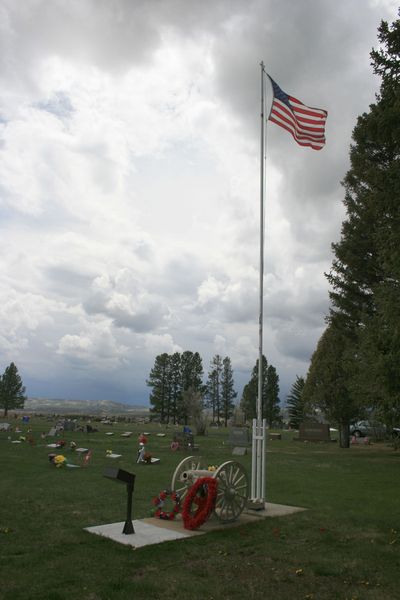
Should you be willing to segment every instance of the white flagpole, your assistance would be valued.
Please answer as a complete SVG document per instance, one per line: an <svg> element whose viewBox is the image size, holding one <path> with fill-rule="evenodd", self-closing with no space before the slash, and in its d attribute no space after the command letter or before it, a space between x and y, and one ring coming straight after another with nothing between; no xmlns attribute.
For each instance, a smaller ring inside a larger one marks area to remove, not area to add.
<svg viewBox="0 0 400 600"><path fill-rule="evenodd" d="M264 90L265 86L264 81L264 63L261 61L261 116L260 157L260 254L259 277L259 348L258 371L258 391L256 409L257 418L253 420L252 468L251 499L249 504L249 508L258 509L263 509L265 505L265 422L262 418L263 367L263 288L264 262L264 172L265 150L265 109Z"/></svg>

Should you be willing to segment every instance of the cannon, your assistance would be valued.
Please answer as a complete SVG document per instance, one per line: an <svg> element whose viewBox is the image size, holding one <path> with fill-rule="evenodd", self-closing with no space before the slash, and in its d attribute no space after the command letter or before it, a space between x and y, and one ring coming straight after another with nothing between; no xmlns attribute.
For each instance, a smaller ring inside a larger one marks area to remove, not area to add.
<svg viewBox="0 0 400 600"><path fill-rule="evenodd" d="M218 485L214 513L219 520L224 523L232 522L238 519L247 504L248 496L248 479L246 471L242 465L235 461L226 461L213 472L201 467L200 457L189 456L180 462L174 472L171 484L171 490L179 494L182 502L191 486L200 478L205 477L211 477L217 479Z"/></svg>

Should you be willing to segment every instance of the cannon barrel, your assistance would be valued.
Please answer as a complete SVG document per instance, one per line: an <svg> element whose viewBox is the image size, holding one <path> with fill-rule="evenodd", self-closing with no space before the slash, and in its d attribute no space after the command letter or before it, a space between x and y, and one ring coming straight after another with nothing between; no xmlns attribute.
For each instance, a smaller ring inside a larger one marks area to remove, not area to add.
<svg viewBox="0 0 400 600"><path fill-rule="evenodd" d="M206 469L191 469L185 471L181 473L180 480L183 481L191 481L193 482L202 477L213 477L213 472L211 472Z"/></svg>

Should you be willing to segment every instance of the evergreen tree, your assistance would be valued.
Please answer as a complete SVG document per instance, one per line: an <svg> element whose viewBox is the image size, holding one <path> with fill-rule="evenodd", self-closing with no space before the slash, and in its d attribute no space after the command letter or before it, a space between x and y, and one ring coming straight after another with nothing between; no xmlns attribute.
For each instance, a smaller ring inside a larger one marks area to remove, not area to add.
<svg viewBox="0 0 400 600"><path fill-rule="evenodd" d="M227 423L229 418L233 415L234 407L234 401L237 396L237 393L234 389L234 383L233 372L230 358L226 356L223 360L222 372L221 377L222 399L222 414L224 422L225 427L227 427Z"/></svg>
<svg viewBox="0 0 400 600"><path fill-rule="evenodd" d="M265 418L269 427L272 427L279 419L280 410L279 409L279 378L275 369L272 365L268 366L267 359L263 355L262 362L262 418ZM240 405L240 407L244 413L247 421L257 417L258 376L258 369L259 361L258 359L252 373L251 378L244 388Z"/></svg>
<svg viewBox="0 0 400 600"><path fill-rule="evenodd" d="M387 22L382 22L378 31L379 49L371 52L373 70L381 79L380 92L368 112L359 117L353 133L353 143L350 153L350 168L344 179L346 218L342 226L341 240L332 246L335 256L328 279L333 288L330 295L332 303L330 322L341 329L342 336L347 336L346 344L354 345L354 367L347 382L347 389L357 403L378 410L387 421L400 417L400 333L398 313L398 302L400 287L400 138L400 19L389 26Z"/></svg>
<svg viewBox="0 0 400 600"><path fill-rule="evenodd" d="M279 383L279 377L274 366L269 365L267 369L267 378L266 383L265 398L263 402L263 416L266 420L268 427L272 428L275 425L280 424L280 414Z"/></svg>
<svg viewBox="0 0 400 600"><path fill-rule="evenodd" d="M163 354L156 356L154 365L150 372L149 378L146 383L150 387L152 387L152 391L150 395L151 412L160 415L161 423L168 422L167 416L170 412L169 399L170 401L170 383L169 374L170 358L167 353L163 353Z"/></svg>
<svg viewBox="0 0 400 600"><path fill-rule="evenodd" d="M206 394L207 400L206 405L208 408L212 408L212 422L215 423L220 424L220 420L222 415L222 372L223 368L222 357L218 354L216 354L211 361L206 388Z"/></svg>
<svg viewBox="0 0 400 600"><path fill-rule="evenodd" d="M170 393L169 416L169 420L172 420L175 425L178 421L178 408L179 408L182 391L181 362L181 353L176 352L170 356L169 373L169 387Z"/></svg>
<svg viewBox="0 0 400 600"><path fill-rule="evenodd" d="M350 423L359 417L361 408L350 389L351 376L354 370L355 354L355 348L342 328L331 324L327 328L318 343L317 348L312 357L302 395L302 399L309 410L319 408L327 419L333 424L337 424L339 428L340 444L342 448L349 448L349 433Z"/></svg>
<svg viewBox="0 0 400 600"><path fill-rule="evenodd" d="M5 370L3 374L0 378L0 408L4 409L4 416L7 416L9 409L23 409L26 398L25 393L26 390L24 386L15 364L12 361L9 366Z"/></svg>
<svg viewBox="0 0 400 600"><path fill-rule="evenodd" d="M307 413L302 395L303 389L304 389L305 381L303 377L296 376L296 379L292 386L286 402L288 407L289 417L289 426L293 428L298 429L300 425L305 419L307 417Z"/></svg>
<svg viewBox="0 0 400 600"><path fill-rule="evenodd" d="M188 423L189 417L185 403L184 404L182 393L190 389L194 392L198 392L202 395L204 391L203 378L203 371L202 360L198 352L184 351L181 356L181 392L178 398L177 414L178 416L179 422Z"/></svg>
<svg viewBox="0 0 400 600"><path fill-rule="evenodd" d="M244 386L240 403L240 408L243 413L245 422L251 421L252 419L256 418L256 410L257 388L257 380L252 376L250 381Z"/></svg>

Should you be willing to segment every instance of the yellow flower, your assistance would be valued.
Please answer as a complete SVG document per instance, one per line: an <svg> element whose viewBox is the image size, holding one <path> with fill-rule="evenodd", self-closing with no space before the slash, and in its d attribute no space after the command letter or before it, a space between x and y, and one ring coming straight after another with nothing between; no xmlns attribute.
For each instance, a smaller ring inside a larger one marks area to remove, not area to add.
<svg viewBox="0 0 400 600"><path fill-rule="evenodd" d="M53 461L57 468L63 466L64 462L66 462L66 458L62 455L58 455L54 457Z"/></svg>

